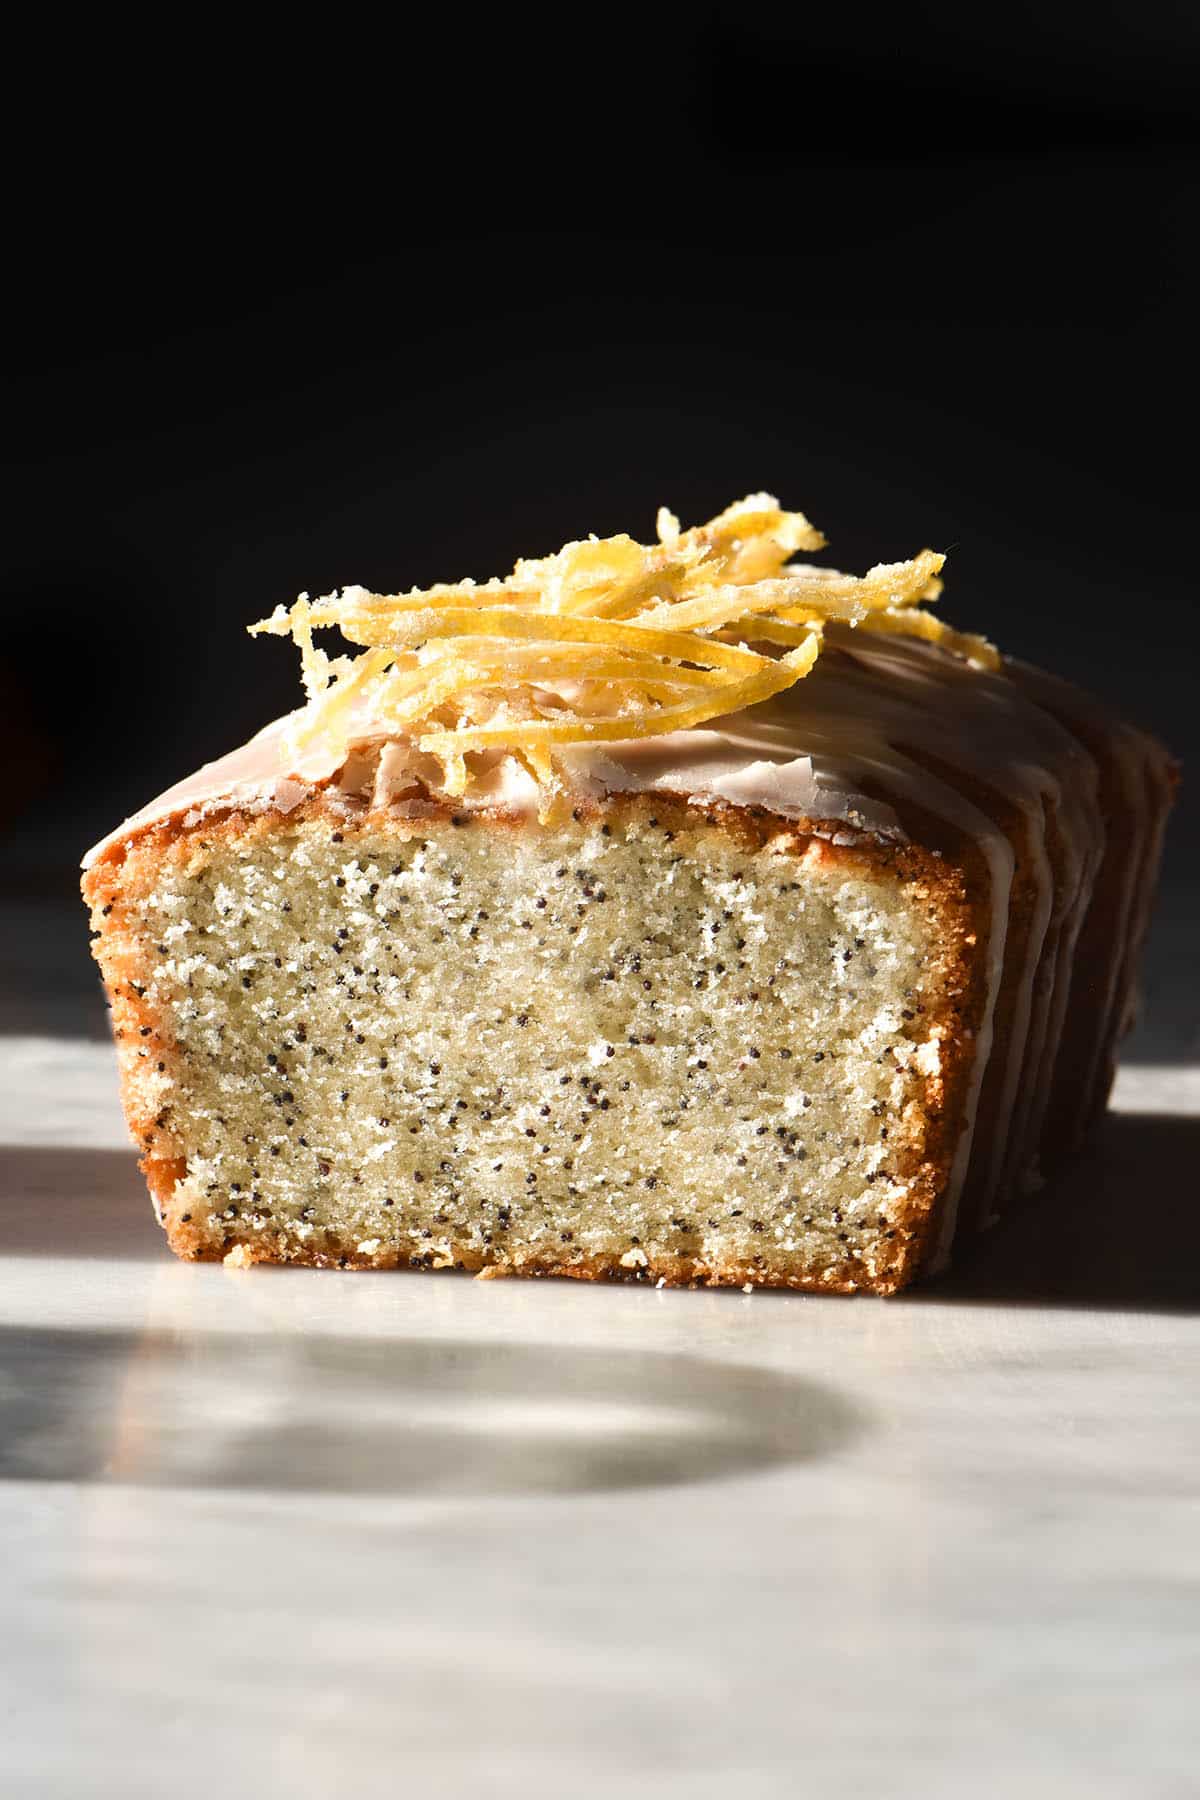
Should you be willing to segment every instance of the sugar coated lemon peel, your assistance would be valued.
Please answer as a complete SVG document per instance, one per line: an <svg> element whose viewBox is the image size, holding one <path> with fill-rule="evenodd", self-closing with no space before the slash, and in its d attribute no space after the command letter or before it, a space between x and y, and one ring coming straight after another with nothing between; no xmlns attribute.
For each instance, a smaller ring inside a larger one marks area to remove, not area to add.
<svg viewBox="0 0 1200 1800"><path fill-rule="evenodd" d="M955 632L924 607L939 595L944 556L926 549L906 562L877 565L860 579L790 560L796 552L820 550L825 541L802 514L783 511L772 496L759 493L735 503L706 524L686 531L665 507L657 516L658 543L646 546L625 535L569 543L551 557L519 561L509 577L478 583L468 580L384 597L353 586L314 601L305 595L249 630L291 637L300 651L307 702L291 733L293 751L317 738L345 749L365 736L403 738L442 765L442 792L457 798L469 789L472 755L502 750L516 757L537 780L546 807L570 785L559 757L568 746L639 739L691 728L775 696L808 675L819 657L827 623L900 634L940 645L982 669L999 667L998 653L984 638ZM334 627L360 652L332 658L314 644L314 630Z"/></svg>

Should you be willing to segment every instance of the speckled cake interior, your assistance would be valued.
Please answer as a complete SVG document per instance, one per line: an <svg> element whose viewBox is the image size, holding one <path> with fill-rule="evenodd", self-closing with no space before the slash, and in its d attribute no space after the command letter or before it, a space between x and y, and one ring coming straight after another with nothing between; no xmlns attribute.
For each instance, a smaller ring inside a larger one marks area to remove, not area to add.
<svg viewBox="0 0 1200 1800"><path fill-rule="evenodd" d="M961 921L947 893L792 828L726 831L682 804L615 800L555 825L442 818L336 827L324 816L237 824L131 845L109 904L102 952L124 1050L131 1117L141 1114L148 1175L174 1248L188 1256L527 1271L677 1281L714 1279L892 1287L904 1274L952 1151L943 1050L963 1001L955 986Z"/></svg>

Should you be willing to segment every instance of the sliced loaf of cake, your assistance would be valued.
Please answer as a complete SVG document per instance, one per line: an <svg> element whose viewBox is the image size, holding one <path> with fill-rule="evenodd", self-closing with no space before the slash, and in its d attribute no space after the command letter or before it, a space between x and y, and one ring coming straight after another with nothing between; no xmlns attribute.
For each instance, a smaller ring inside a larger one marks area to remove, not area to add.
<svg viewBox="0 0 1200 1800"><path fill-rule="evenodd" d="M309 705L168 792L91 852L83 881L112 1012L128 1118L170 1247L183 1257L888 1292L947 1261L955 1237L986 1225L1080 1143L1104 1105L1129 1004L1175 772L1162 748L1073 688L937 625L927 610L940 557L875 571L858 583L786 561L817 534L762 495L690 534L665 515L658 546L589 540L499 583L382 599L359 591L282 616L305 650ZM337 622L363 653L332 664L313 648L312 627Z"/></svg>

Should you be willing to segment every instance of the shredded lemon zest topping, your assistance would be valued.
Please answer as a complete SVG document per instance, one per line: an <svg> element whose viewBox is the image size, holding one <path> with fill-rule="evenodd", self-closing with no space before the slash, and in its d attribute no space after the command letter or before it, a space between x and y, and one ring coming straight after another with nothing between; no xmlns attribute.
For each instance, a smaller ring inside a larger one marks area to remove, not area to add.
<svg viewBox="0 0 1200 1800"><path fill-rule="evenodd" d="M646 546L625 535L569 543L551 557L519 561L508 578L445 584L385 597L354 586L313 601L305 595L249 630L291 637L299 649L307 703L292 731L293 750L319 738L343 749L365 737L402 736L442 765L442 792L457 797L468 791L472 753L502 750L517 758L538 783L546 808L568 785L557 753L573 744L610 743L691 728L777 695L810 673L820 654L827 623L906 635L942 646L980 668L997 669L999 654L984 638L954 631L921 605L937 599L944 556L926 549L907 562L877 565L861 579L789 560L798 552L820 550L826 541L802 514L783 511L773 496L758 492L736 503L706 524L685 531L666 507L657 516L658 543ZM361 654L331 658L314 643L314 631L335 627Z"/></svg>

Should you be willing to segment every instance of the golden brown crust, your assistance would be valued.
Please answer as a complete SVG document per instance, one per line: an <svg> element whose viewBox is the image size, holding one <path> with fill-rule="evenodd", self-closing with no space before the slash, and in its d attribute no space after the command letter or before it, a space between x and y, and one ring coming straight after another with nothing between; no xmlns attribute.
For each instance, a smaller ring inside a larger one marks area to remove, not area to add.
<svg viewBox="0 0 1200 1800"><path fill-rule="evenodd" d="M437 1259L415 1250L388 1248L366 1256L350 1240L317 1251L263 1241L232 1239L228 1248L215 1248L195 1231L168 1221L166 1228L168 1245L181 1260L223 1262L235 1267L284 1264L349 1271L467 1272L485 1280L515 1277L562 1278L593 1282L609 1281L664 1287L742 1287L845 1294L862 1291L886 1297L895 1293L911 1279L912 1258L901 1256L887 1273L869 1270L860 1260L848 1256L840 1265L803 1272L770 1270L760 1263L733 1260L717 1263L703 1259L648 1253L645 1265L623 1266L617 1258L580 1253L526 1258L519 1262L483 1258L475 1248L450 1244L451 1255Z"/></svg>

